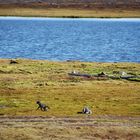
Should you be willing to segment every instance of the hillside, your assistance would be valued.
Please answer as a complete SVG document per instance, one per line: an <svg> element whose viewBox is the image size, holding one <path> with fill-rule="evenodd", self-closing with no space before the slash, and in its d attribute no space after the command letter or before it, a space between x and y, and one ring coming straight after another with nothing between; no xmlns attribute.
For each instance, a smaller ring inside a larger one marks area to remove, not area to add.
<svg viewBox="0 0 140 140"><path fill-rule="evenodd" d="M15 4L22 5L22 4L27 6L32 5L37 5L41 6L45 5L46 6L50 6L54 7L59 6L60 8L60 6L64 7L65 6L69 6L73 7L78 6L91 8L98 7L128 7L128 6L132 8L132 7L136 8L140 7L140 0L3 0L5 1L1 0L0 0L0 4Z"/></svg>

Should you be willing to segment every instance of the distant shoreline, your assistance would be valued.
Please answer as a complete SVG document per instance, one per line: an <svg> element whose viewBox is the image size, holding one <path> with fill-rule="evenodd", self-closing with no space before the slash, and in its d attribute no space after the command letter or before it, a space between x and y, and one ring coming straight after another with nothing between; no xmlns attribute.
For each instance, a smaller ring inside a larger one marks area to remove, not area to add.
<svg viewBox="0 0 140 140"><path fill-rule="evenodd" d="M0 5L0 16L12 16L29 17L43 17L60 18L140 18L140 9L130 8L95 8L91 9L73 8L45 8L33 7L35 8L29 7L11 7L13 6L5 7L1 7Z"/></svg>

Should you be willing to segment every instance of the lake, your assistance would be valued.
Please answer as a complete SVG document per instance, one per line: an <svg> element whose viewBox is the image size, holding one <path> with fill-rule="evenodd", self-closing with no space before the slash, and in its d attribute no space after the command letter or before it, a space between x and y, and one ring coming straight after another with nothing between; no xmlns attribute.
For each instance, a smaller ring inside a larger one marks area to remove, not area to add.
<svg viewBox="0 0 140 140"><path fill-rule="evenodd" d="M0 17L0 58L24 58L35 59L48 60L59 61L74 60L85 61L108 62L140 62L140 19L79 19L57 18L32 18L10 17Z"/></svg>

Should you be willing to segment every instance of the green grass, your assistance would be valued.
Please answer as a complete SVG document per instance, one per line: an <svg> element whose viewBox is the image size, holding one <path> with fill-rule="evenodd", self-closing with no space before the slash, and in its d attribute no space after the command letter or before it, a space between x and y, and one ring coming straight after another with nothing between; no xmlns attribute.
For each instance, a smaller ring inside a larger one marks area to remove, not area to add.
<svg viewBox="0 0 140 140"><path fill-rule="evenodd" d="M124 71L136 75L140 75L140 64L136 63L100 63L78 62L54 62L48 61L26 60L18 59L18 64L10 64L10 60L0 60L0 115L26 115L61 116L78 116L77 112L81 110L83 106L89 106L92 110L94 115L111 115L134 116L140 116L140 84L139 82L123 80L122 79L116 80L96 80L84 78L75 77L71 77L67 74L73 70L81 72L81 73L96 74L103 71L108 74L115 75L119 76L119 72ZM38 99L52 108L48 112L36 111L37 106L35 103Z"/></svg>

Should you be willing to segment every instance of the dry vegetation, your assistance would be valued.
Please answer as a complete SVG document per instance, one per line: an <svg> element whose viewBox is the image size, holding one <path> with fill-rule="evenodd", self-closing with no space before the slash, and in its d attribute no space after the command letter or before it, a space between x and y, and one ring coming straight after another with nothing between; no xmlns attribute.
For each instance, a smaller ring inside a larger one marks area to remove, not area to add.
<svg viewBox="0 0 140 140"><path fill-rule="evenodd" d="M140 76L140 63L103 63L81 62L69 61L71 62L56 62L36 60L28 60L18 59L13 61L2 59L0 61L0 139L3 140L30 140L63 139L73 139L77 140L96 139L133 139L138 140L140 137L139 121L140 111L140 87L139 78L135 81L131 81L119 79L115 80L110 79L104 80L96 80L88 78L72 77L68 75L68 72L75 70L82 73L95 74L99 73L103 71L108 74L119 76L119 72L126 71L128 74ZM42 101L50 106L50 110L43 112L37 109L36 100ZM83 106L89 106L94 113L90 116L76 113L81 110ZM18 118L18 116L23 116L23 118Z"/></svg>
<svg viewBox="0 0 140 140"><path fill-rule="evenodd" d="M137 18L140 17L140 11L138 10L119 10L109 9L97 10L99 9L93 10L83 10L77 9L79 10L73 9L52 9L54 8L48 9L37 9L39 10L28 8L27 9L21 8L19 9L17 8L13 9L0 9L0 15L5 16L27 16L31 17L35 16L40 17L88 17L92 18L97 17L108 17L112 18L119 17L133 17Z"/></svg>
<svg viewBox="0 0 140 140"><path fill-rule="evenodd" d="M78 125L77 123L73 124L69 122L62 122L56 121L53 121L49 122L13 122L3 123L0 128L0 139L3 140L50 140L76 140L92 140L96 139L101 140L120 140L139 140L140 136L140 129L139 127L127 126L88 126L84 124L82 125Z"/></svg>
<svg viewBox="0 0 140 140"><path fill-rule="evenodd" d="M86 8L82 9L83 8L40 8L34 7L36 8L30 7L15 7L10 6L6 7L0 7L0 16L18 16L35 17L70 17L74 18L75 17L80 18L78 17L84 18L82 17L91 18L124 18L122 17L129 18L127 17L134 18L139 18L140 16L140 9L136 8L137 9L125 8L94 8L90 9Z"/></svg>

